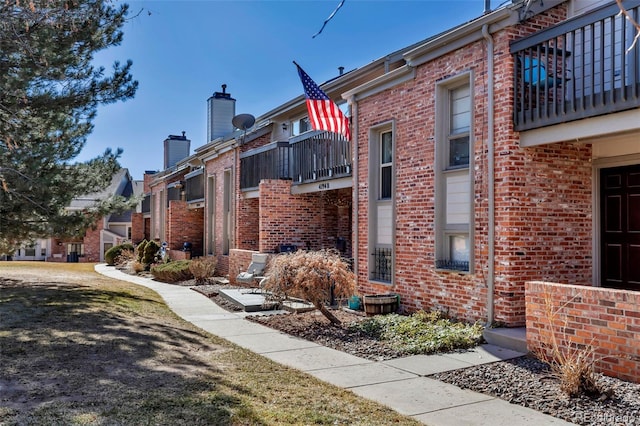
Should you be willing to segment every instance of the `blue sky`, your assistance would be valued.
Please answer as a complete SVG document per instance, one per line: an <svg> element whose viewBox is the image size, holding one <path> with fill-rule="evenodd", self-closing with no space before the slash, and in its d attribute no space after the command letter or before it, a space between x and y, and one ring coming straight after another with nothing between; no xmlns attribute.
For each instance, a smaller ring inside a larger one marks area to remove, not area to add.
<svg viewBox="0 0 640 426"><path fill-rule="evenodd" d="M107 148L124 148L120 163L129 169L135 179L142 179L144 170L161 170L163 166L162 142L170 134L180 134L185 131L193 149L206 143L206 100L224 84L236 101L236 113L248 113L259 116L302 93L302 87L292 60L298 62L315 81L320 84L338 75L338 67L344 66L347 71L363 66L387 54L479 16L483 14L484 0L375 0L347 0L320 35L313 38L340 0L252 1L247 0L219 1L214 0L180 1L129 1L131 15L143 11L124 26L124 43L97 55L95 61L108 69L115 60L133 60L132 75L140 84L135 98L126 102L99 107L94 130L77 160L82 161L98 156ZM493 0L492 7L497 7L500 2Z"/></svg>

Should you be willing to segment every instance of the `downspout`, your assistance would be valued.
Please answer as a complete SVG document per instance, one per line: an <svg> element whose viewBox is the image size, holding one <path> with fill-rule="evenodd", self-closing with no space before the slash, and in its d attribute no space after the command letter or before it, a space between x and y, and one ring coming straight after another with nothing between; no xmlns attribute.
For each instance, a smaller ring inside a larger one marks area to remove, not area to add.
<svg viewBox="0 0 640 426"><path fill-rule="evenodd" d="M352 203L353 224L352 235L353 233L352 248L352 254L356 254L353 258L353 270L356 280L356 285L357 285L359 265L358 258L359 250L359 228L358 205L359 201L358 178L358 121L358 110L354 95L348 100L351 110L351 120L352 126L351 130L353 151L352 168L353 177L352 178L352 195L353 205Z"/></svg>
<svg viewBox="0 0 640 426"><path fill-rule="evenodd" d="M494 319L495 263L495 205L494 138L494 46L493 39L489 32L488 26L486 23L482 28L482 33L487 42L487 101L488 111L487 124L488 128L487 141L488 168L487 172L488 178L488 263L487 274L487 327L492 326Z"/></svg>

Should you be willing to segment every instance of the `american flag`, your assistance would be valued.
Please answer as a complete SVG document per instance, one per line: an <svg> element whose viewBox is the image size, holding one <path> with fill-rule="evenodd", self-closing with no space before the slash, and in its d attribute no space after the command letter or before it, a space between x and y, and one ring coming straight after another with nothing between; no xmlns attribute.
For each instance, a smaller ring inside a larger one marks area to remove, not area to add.
<svg viewBox="0 0 640 426"><path fill-rule="evenodd" d="M348 119L335 103L330 99L306 73L298 64L294 62L297 67L300 78L304 88L309 117L313 130L324 130L341 134L345 136L347 140L351 139Z"/></svg>

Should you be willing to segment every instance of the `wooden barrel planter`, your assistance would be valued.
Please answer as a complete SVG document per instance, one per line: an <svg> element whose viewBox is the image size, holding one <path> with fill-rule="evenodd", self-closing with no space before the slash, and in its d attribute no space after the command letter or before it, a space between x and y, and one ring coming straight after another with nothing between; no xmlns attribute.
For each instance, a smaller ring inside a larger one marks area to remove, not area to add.
<svg viewBox="0 0 640 426"><path fill-rule="evenodd" d="M367 295L363 296L363 301L365 313L369 315L386 314L396 312L399 307L399 298L397 294L382 294L380 295Z"/></svg>

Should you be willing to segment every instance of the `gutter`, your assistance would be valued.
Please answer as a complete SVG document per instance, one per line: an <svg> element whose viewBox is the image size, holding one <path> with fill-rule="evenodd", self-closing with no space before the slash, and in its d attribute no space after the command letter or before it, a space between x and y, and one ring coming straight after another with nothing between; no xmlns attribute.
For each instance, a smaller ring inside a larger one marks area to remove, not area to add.
<svg viewBox="0 0 640 426"><path fill-rule="evenodd" d="M353 125L351 130L353 151L352 168L353 176L352 193L353 205L352 203L353 219L353 234L351 251L356 254L353 259L353 270L357 285L359 268L358 256L359 238L359 219L358 215L359 191L359 178L358 173L359 169L358 164L359 153L358 144L358 105L355 100L355 96L352 96L347 100L351 107Z"/></svg>
<svg viewBox="0 0 640 426"><path fill-rule="evenodd" d="M491 27L491 32L495 32L507 27L514 25L518 22L518 13L513 10L519 5L511 4L479 17L467 23L454 28L454 29L444 32L418 47L405 53L404 56L407 64L411 66L416 67L458 49L462 48L472 42L480 39L484 37L485 27Z"/></svg>
<svg viewBox="0 0 640 426"><path fill-rule="evenodd" d="M487 262L488 266L487 275L487 322L486 326L491 327L494 320L494 314L495 270L495 174L494 151L495 138L494 127L494 109L495 105L494 100L494 41L490 33L488 23L482 26L482 34L487 42L487 99L488 111L487 124L488 128L487 141L488 171L488 257Z"/></svg>

